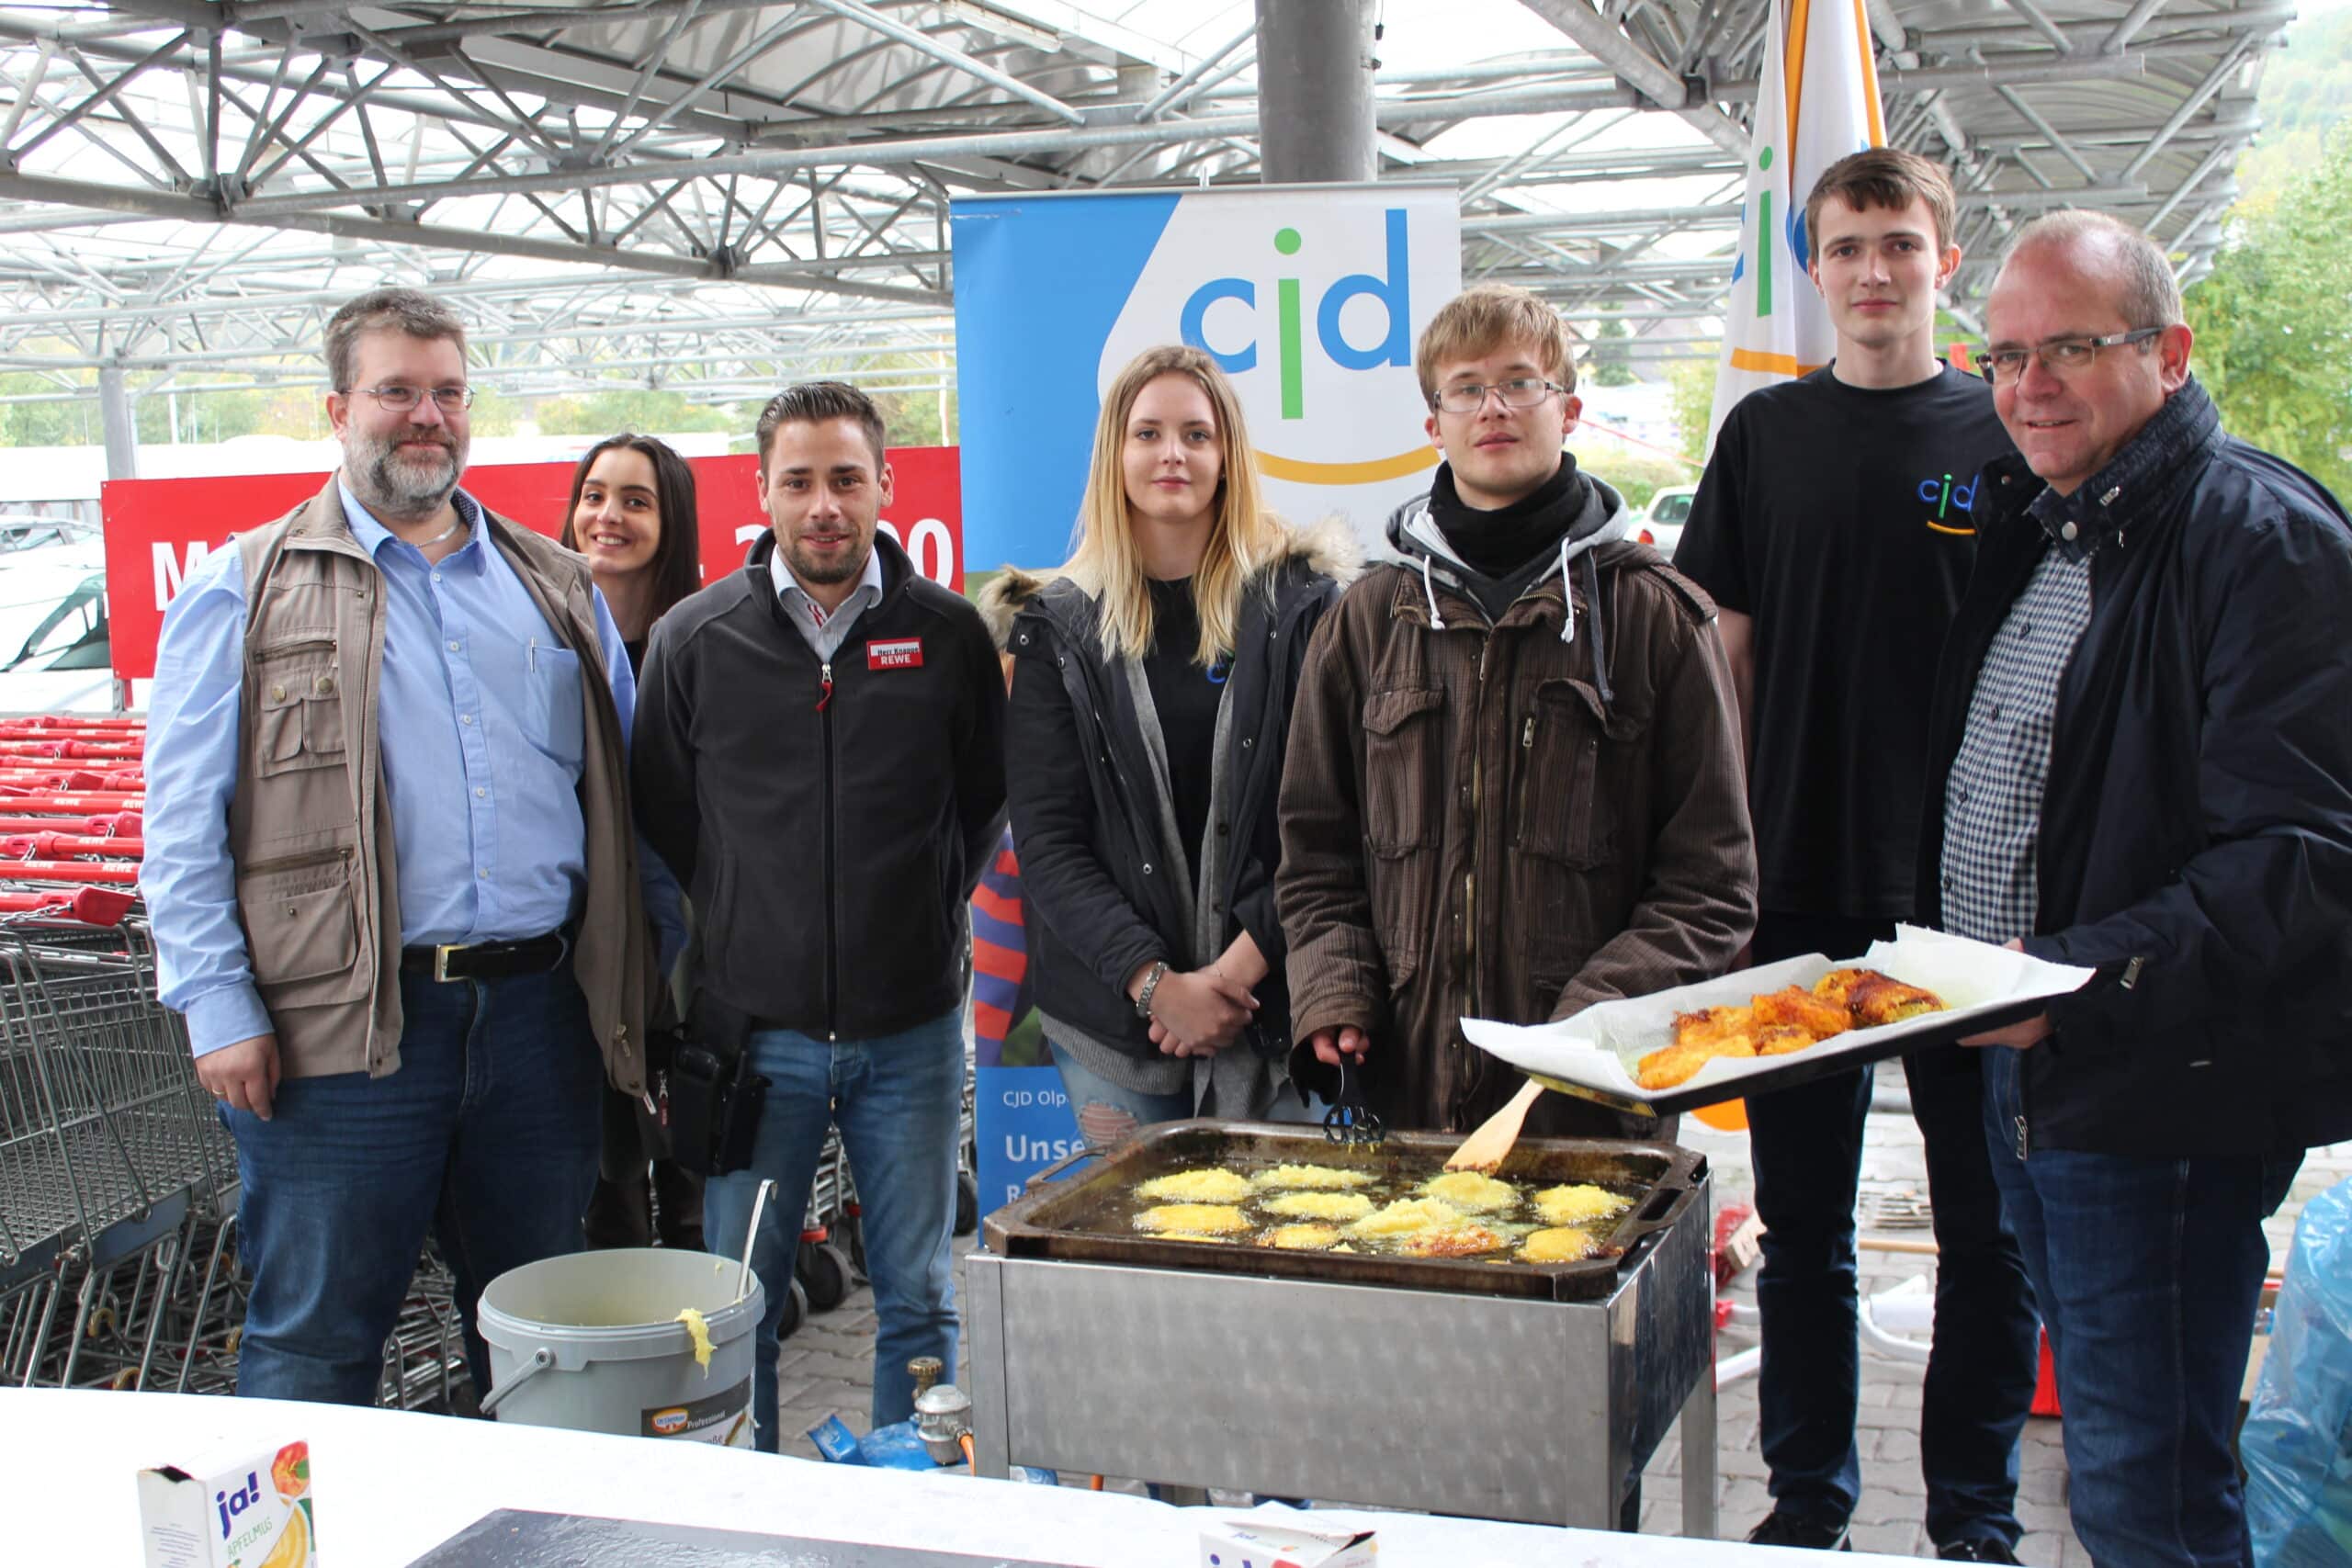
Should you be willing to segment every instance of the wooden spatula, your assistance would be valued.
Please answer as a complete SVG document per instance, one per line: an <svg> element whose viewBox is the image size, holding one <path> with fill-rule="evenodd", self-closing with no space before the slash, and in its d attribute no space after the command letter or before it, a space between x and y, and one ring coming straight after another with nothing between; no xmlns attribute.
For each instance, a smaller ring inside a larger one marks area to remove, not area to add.
<svg viewBox="0 0 2352 1568"><path fill-rule="evenodd" d="M1470 1170L1490 1175L1496 1171L1517 1142L1528 1112L1544 1086L1531 1077L1509 1102L1467 1136L1443 1166L1446 1171Z"/></svg>

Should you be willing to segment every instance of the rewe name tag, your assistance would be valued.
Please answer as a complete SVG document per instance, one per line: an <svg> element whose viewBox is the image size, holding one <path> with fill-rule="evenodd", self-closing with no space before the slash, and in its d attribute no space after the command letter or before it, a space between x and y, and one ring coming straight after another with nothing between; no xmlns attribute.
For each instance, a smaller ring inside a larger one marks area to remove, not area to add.
<svg viewBox="0 0 2352 1568"><path fill-rule="evenodd" d="M873 670L919 668L924 664L921 638L899 639L869 641L867 645L868 669Z"/></svg>

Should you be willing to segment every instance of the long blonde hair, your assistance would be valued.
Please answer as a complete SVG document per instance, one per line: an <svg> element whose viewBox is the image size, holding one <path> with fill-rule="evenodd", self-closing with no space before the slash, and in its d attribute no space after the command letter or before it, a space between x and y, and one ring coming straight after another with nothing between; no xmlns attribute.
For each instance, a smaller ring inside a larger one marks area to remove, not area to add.
<svg viewBox="0 0 2352 1568"><path fill-rule="evenodd" d="M1283 553L1288 529L1262 505L1258 468L1240 405L1230 382L1210 355L1191 346L1163 345L1144 351L1120 372L1104 396L1080 515L1080 538L1063 573L1102 599L1100 637L1111 656L1143 657L1154 644L1154 617L1148 580L1136 545L1122 459L1127 420L1142 389L1154 379L1171 373L1190 377L1212 403L1222 467L1209 538L1192 584L1202 634L1193 661L1205 669L1234 650L1238 641L1242 595L1252 579Z"/></svg>

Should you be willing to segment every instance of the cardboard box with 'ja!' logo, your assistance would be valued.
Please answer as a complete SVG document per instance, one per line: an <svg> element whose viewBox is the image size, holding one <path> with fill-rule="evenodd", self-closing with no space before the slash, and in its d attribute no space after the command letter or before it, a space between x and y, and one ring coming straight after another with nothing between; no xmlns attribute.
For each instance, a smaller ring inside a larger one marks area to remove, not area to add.
<svg viewBox="0 0 2352 1568"><path fill-rule="evenodd" d="M212 1473L165 1466L141 1471L138 1479L146 1568L317 1568L308 1443L298 1441Z"/></svg>

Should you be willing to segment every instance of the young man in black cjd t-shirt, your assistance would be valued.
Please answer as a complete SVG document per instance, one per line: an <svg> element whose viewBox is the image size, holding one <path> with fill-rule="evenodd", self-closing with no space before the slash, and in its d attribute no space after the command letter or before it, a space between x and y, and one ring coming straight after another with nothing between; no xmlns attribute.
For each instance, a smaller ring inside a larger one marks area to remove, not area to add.
<svg viewBox="0 0 2352 1568"><path fill-rule="evenodd" d="M1934 344L1935 295L1957 265L1951 187L1940 167L1910 152L1875 148L1833 164L1811 192L1805 222L1816 246L1809 269L1838 333L1836 360L1808 377L1751 393L1724 421L1675 560L1716 600L1745 723L1761 890L1753 958L1758 964L1810 952L1855 957L1910 910L1928 705L1940 646L1971 567L1977 473L2009 446L1984 382L1938 364ZM1749 1539L1780 1546L1842 1547L1859 1492L1855 1202L1872 1075L1868 1066L1748 1100L1762 1247L1761 1439L1775 1507ZM1920 1426L1928 1533L1945 1560L2014 1562L2016 1445L2034 1389L2037 1325L2016 1243L2003 1227L1982 1120L1978 1054L1947 1045L1904 1058L1914 1113L1923 1134L1939 1251L1936 1324Z"/></svg>

